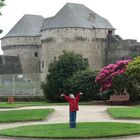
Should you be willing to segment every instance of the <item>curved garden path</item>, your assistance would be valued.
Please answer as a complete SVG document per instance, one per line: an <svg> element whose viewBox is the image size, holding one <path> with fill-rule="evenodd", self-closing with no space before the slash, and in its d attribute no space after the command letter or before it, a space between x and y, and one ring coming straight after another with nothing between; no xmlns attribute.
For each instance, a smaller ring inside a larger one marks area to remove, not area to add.
<svg viewBox="0 0 140 140"><path fill-rule="evenodd" d="M82 105L78 107L80 108L80 109L77 114L77 122L127 122L140 123L140 120L124 120L114 119L109 116L105 110L110 106L106 106L88 105ZM20 110L23 109L30 109L47 108L54 108L55 110L55 112L51 114L49 118L45 118L47 119L43 121L27 122L23 122L9 123L1 123L0 125L0 129L11 128L19 126L30 125L40 124L57 123L69 122L69 107L67 106L35 106L33 107L25 107L19 108ZM136 140L140 140L140 134L139 136L137 135L138 136L133 136L117 138L113 138L101 139L104 140ZM11 139L3 138L1 136L0 140L4 139L7 140L14 140L12 137ZM10 109L0 109L1 110L12 110ZM11 109L14 110L19 110L17 109ZM93 139L96 140L100 140L98 139ZM24 140L23 138L22 140Z"/></svg>

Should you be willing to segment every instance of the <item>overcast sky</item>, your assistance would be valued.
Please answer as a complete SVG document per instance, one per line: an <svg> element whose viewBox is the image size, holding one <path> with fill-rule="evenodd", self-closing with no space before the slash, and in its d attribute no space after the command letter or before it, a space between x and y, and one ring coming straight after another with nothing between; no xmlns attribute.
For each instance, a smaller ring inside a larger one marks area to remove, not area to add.
<svg viewBox="0 0 140 140"><path fill-rule="evenodd" d="M46 18L55 15L67 2L78 3L83 4L93 11L106 18L107 18L116 30L116 34L119 34L122 38L127 39L137 39L139 42L140 40L140 0L68 0L18 0L6 0L6 6L1 9L1 10L3 14L0 18L0 28L4 29L2 34L0 34L0 38L7 34L10 29L14 26L21 17L25 14L41 15ZM2 50L0 48L0 54L2 54Z"/></svg>

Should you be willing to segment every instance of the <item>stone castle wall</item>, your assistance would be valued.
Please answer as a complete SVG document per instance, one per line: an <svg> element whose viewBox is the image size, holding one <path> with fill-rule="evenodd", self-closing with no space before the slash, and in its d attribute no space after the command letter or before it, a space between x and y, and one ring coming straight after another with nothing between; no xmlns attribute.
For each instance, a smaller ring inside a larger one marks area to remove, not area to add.
<svg viewBox="0 0 140 140"><path fill-rule="evenodd" d="M107 56L107 64L114 63L116 63L117 60L124 59L130 59L135 56L139 56L140 54L140 43L135 40L130 40L130 39L128 40L120 40L119 42L115 42L111 40L110 41L110 45L107 45L107 51L108 49Z"/></svg>
<svg viewBox="0 0 140 140"><path fill-rule="evenodd" d="M112 34L113 39L109 37L107 40L108 30L102 29L96 29L74 28L57 28L55 29L50 29L44 30L42 31L42 35L37 37L11 37L3 38L2 41L2 48L4 52L4 55L16 56L19 55L20 57L21 62L23 70L23 73L28 73L28 75L29 79L36 79L39 77L32 76L29 73L40 73L41 77L40 76L41 80L44 80L46 76L48 69L49 64L55 59L59 59L57 58L62 54L64 50L67 51L72 51L76 53L82 54L82 55L84 59L89 61L90 67L93 70L97 70L101 69L104 65L106 65L110 63L115 63L119 59L126 59L132 57L130 56L135 56L140 55L140 43L139 43L135 40L121 40L114 39L114 30Z"/></svg>
<svg viewBox="0 0 140 140"><path fill-rule="evenodd" d="M2 49L5 49L3 48L7 46L18 45L41 45L40 36L34 37L29 37L31 36L27 37L29 36L25 37L27 36L23 37L25 36L21 37L10 37L2 38L2 44L1 42Z"/></svg>
<svg viewBox="0 0 140 140"><path fill-rule="evenodd" d="M53 29L42 31L42 35L41 39L42 45L41 53L42 59L41 57L41 62L44 63L44 67L41 70L41 78L43 81L46 76L46 72L48 71L48 67L51 62L55 59L56 59L62 54L64 50L67 51L73 51L76 53L82 54L86 61L86 59L88 59L90 66L91 69L94 70L102 68L104 65L104 51L106 43L104 41L107 35L108 31L109 30L100 30L78 28L61 28L57 29Z"/></svg>
<svg viewBox="0 0 140 140"><path fill-rule="evenodd" d="M8 37L10 38L6 38L2 39L2 48L4 52L4 55L8 56L19 56L21 61L23 72L24 73L38 73L39 71L39 64L40 54L41 44L40 37ZM29 76L29 79L37 79L38 75L37 76L36 78L31 76Z"/></svg>

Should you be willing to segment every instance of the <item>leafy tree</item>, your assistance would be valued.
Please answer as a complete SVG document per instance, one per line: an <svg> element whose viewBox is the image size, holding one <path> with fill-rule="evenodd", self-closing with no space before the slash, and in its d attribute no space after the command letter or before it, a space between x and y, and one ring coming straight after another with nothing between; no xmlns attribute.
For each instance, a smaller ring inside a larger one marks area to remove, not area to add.
<svg viewBox="0 0 140 140"><path fill-rule="evenodd" d="M133 100L137 100L140 99L140 56L137 57L132 60L134 61L130 61L132 62L128 64L126 68L126 73L133 86L132 85L133 89L132 87L133 91L132 89Z"/></svg>
<svg viewBox="0 0 140 140"><path fill-rule="evenodd" d="M84 70L88 68L89 65L88 62L83 59L82 55L78 54L76 54L73 52L63 52L63 53L59 58L58 60L54 60L49 66L49 71L48 69L49 74L47 76L45 81L41 86L44 92L45 97L46 95L47 100L54 102L56 101L60 101L60 94L64 92L68 92L70 87L69 88L68 80L73 74L75 72L80 70Z"/></svg>
<svg viewBox="0 0 140 140"><path fill-rule="evenodd" d="M2 7L5 6L5 0L0 0L0 10L1 10ZM0 29L0 33L2 33L2 29ZM2 15L1 11L0 11L0 15Z"/></svg>
<svg viewBox="0 0 140 140"><path fill-rule="evenodd" d="M74 73L72 77L70 77L69 82L71 88L69 88L70 92L72 93L76 93L82 91L84 94L84 96L82 96L82 100L87 101L92 100L99 99L99 93L98 95L99 89L99 87L97 83L96 84L95 79L96 77L98 72L96 71L94 71L94 72L88 69L83 71L79 71L75 73Z"/></svg>
<svg viewBox="0 0 140 140"><path fill-rule="evenodd" d="M140 85L140 56L135 58L134 59L131 63L128 64L130 65L127 65L127 72L126 73L131 80L132 80L134 84L136 84Z"/></svg>

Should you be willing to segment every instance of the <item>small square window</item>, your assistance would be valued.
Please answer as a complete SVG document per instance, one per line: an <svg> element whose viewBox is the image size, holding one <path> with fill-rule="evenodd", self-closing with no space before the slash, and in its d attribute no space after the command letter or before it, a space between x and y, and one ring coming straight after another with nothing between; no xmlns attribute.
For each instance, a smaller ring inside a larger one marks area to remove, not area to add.
<svg viewBox="0 0 140 140"><path fill-rule="evenodd" d="M36 57L38 57L38 52L35 52L34 55Z"/></svg>
<svg viewBox="0 0 140 140"><path fill-rule="evenodd" d="M112 31L110 30L108 30L108 34L111 35L112 33Z"/></svg>

